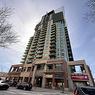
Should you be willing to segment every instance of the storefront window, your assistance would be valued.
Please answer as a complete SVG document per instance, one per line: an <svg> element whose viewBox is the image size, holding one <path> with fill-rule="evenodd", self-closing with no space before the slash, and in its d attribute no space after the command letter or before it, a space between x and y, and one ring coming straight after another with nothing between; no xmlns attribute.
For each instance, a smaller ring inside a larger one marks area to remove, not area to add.
<svg viewBox="0 0 95 95"><path fill-rule="evenodd" d="M85 73L85 70L84 65L72 65L74 66L70 66L71 70L71 73Z"/></svg>
<svg viewBox="0 0 95 95"><path fill-rule="evenodd" d="M62 71L63 67L63 64L55 64L55 70L60 71Z"/></svg>

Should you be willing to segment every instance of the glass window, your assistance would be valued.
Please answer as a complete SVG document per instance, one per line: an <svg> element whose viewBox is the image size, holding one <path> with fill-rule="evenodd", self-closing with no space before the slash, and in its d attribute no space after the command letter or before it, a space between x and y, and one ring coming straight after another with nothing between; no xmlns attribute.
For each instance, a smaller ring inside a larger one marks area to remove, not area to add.
<svg viewBox="0 0 95 95"><path fill-rule="evenodd" d="M23 67L22 71L24 71L22 72L26 71L26 67Z"/></svg>
<svg viewBox="0 0 95 95"><path fill-rule="evenodd" d="M31 67L28 67L27 70L27 72L31 71Z"/></svg>
<svg viewBox="0 0 95 95"><path fill-rule="evenodd" d="M55 70L59 71L63 70L63 64L55 64Z"/></svg>
<svg viewBox="0 0 95 95"><path fill-rule="evenodd" d="M42 64L38 64L37 66L37 70L43 70L44 69L44 65Z"/></svg>
<svg viewBox="0 0 95 95"><path fill-rule="evenodd" d="M74 66L75 65L71 66L71 73L85 73L85 70L84 65L76 65Z"/></svg>
<svg viewBox="0 0 95 95"><path fill-rule="evenodd" d="M47 67L47 69L53 69L53 64L48 64Z"/></svg>

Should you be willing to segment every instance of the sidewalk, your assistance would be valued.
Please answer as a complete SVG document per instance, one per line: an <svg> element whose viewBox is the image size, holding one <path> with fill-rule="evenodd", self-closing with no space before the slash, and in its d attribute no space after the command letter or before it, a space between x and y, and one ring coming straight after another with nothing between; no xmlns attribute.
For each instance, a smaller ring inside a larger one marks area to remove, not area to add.
<svg viewBox="0 0 95 95"><path fill-rule="evenodd" d="M33 92L42 92L51 93L55 93L59 95L59 94L62 95L73 95L73 93L72 92L64 91L64 94L62 90L57 90L44 88L34 87L32 89Z"/></svg>

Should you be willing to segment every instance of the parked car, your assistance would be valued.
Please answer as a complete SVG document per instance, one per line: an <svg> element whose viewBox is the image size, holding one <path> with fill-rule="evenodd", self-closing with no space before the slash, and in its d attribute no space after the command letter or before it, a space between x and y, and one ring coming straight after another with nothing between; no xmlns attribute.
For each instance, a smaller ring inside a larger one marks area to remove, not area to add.
<svg viewBox="0 0 95 95"><path fill-rule="evenodd" d="M74 95L95 95L95 87L89 86L78 86L80 87L76 87L74 91Z"/></svg>
<svg viewBox="0 0 95 95"><path fill-rule="evenodd" d="M0 90L6 90L10 87L9 86L4 80L0 80Z"/></svg>
<svg viewBox="0 0 95 95"><path fill-rule="evenodd" d="M31 90L32 89L32 85L33 84L24 82L22 83L18 83L16 88L18 89Z"/></svg>
<svg viewBox="0 0 95 95"><path fill-rule="evenodd" d="M3 81L8 84L10 85L8 86L16 87L17 83L16 81L6 80Z"/></svg>

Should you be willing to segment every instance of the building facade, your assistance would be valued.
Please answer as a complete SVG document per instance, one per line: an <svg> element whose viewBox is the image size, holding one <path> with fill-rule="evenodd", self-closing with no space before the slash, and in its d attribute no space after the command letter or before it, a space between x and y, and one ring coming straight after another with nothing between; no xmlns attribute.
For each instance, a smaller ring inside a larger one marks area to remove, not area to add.
<svg viewBox="0 0 95 95"><path fill-rule="evenodd" d="M37 86L44 87L54 87L54 85L58 85L63 86L63 85L67 87L67 78L65 77L66 73L66 67L67 69L66 62L67 61L73 61L73 57L70 42L68 32L65 21L64 17L63 12L61 12L55 13L55 11L51 11L42 17L41 22L36 25L35 30L34 36L30 39L27 49L27 53L25 53L23 62L25 67L25 68L29 65L27 64L31 64L31 67L33 72L29 73L31 72L26 73L25 71L20 73L22 74L19 76L22 77L25 75L25 77L20 81L32 81L32 84ZM59 72L58 70L56 71L55 69L59 69ZM57 81L55 84L54 80Z"/></svg>
<svg viewBox="0 0 95 95"><path fill-rule="evenodd" d="M79 60L75 61L71 61L67 62L68 68L68 73L69 71L68 76L69 82L68 80L69 88L72 89L74 88L72 88L73 86L71 85L75 84L79 86L94 86L94 82L92 76L91 71L88 65L86 65L85 60Z"/></svg>
<svg viewBox="0 0 95 95"><path fill-rule="evenodd" d="M35 30L34 36L30 38L29 42L27 46L21 62L23 64L22 68L18 68L18 69L22 69L18 75L18 77L14 77L18 82L33 82L31 83L35 86L42 87L55 88L59 88L59 89L64 86L64 88L69 88L69 85L72 83L69 83L69 79L73 80L67 75L69 75L71 71L68 68L69 65L67 63L71 61L74 62L72 51L71 47L70 42L69 36L66 24L63 12L57 12L57 13L53 10L42 17L41 21L36 25ZM10 78L11 68L8 74L10 76L7 78ZM14 70L12 71L13 73L14 71ZM13 76L14 76L14 72L13 74Z"/></svg>

